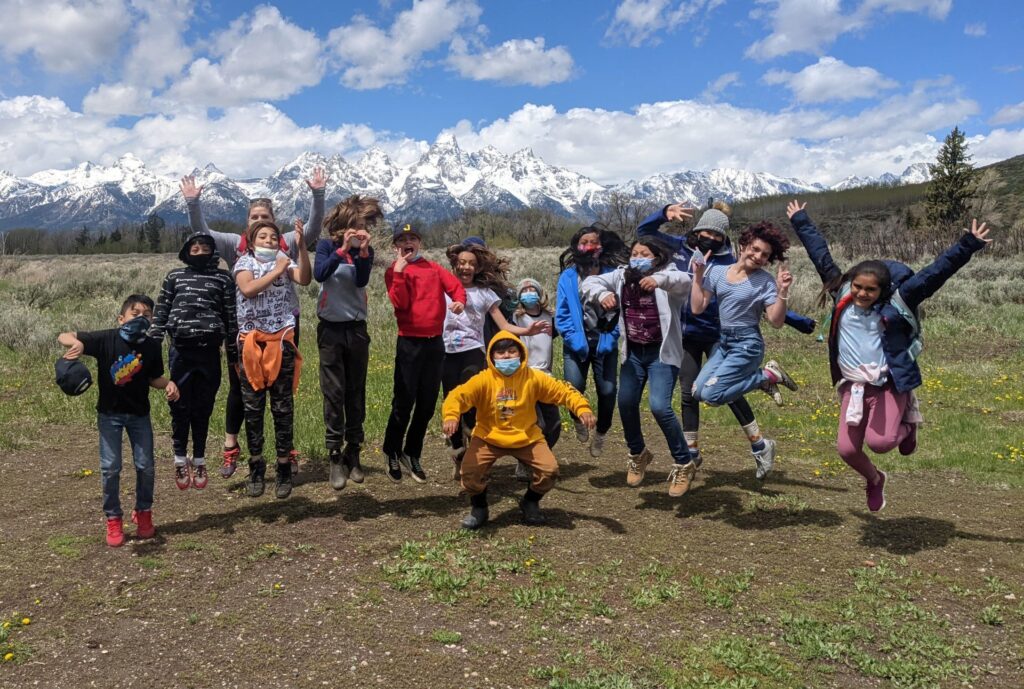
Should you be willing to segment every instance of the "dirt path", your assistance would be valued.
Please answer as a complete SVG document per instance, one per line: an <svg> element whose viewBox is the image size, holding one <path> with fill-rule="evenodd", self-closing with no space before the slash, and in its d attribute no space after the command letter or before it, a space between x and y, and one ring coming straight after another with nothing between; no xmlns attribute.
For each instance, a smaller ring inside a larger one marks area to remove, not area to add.
<svg viewBox="0 0 1024 689"><path fill-rule="evenodd" d="M449 535L466 509L439 458L424 463L433 476L426 485L388 482L379 453L367 452L368 482L333 493L319 464L307 465L290 500L249 499L241 494L243 471L228 482L214 476L205 492L176 490L167 460L158 469L155 541L111 549L103 545L98 471L82 479L69 475L80 468L95 468L95 432L54 430L46 442L0 459L0 504L7 506L0 527L0 614L13 621L17 657L0 664L0 686L205 687L495 687L622 687L949 686L1004 687L1024 684L1024 491L968 483L954 474L894 474L883 516L868 515L859 479L850 473L815 479L808 464L785 463L763 487L753 479L752 463L739 447L716 447L690 494L676 502L666 495L664 450L640 490L625 488L622 442L610 442L604 458L592 460L572 438L560 443L564 479L544 502L551 524L530 530L519 523L511 461L499 463L492 486L492 525L478 536ZM130 469L122 476L122 496L135 479Z"/></svg>

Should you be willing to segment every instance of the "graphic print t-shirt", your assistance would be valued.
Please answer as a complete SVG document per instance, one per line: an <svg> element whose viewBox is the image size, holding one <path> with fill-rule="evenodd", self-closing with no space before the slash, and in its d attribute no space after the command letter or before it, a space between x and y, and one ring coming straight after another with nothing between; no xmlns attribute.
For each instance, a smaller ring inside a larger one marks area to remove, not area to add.
<svg viewBox="0 0 1024 689"><path fill-rule="evenodd" d="M484 340L484 322L489 309L501 301L497 294L489 288L472 286L465 289L466 301L463 313L457 315L447 310L443 330L443 339L447 353L457 353L485 347L487 343ZM446 305L453 301L446 295Z"/></svg>
<svg viewBox="0 0 1024 689"><path fill-rule="evenodd" d="M264 291L252 298L247 298L236 287L237 317L239 332L244 334L256 330L268 333L273 333L289 327L294 327L299 310L299 305L294 286L287 272L279 277ZM276 261L260 262L251 253L245 253L236 262L233 270L235 275L241 271L250 271L254 279L258 280L274 269ZM289 264L289 269L297 267L294 261ZM278 257L286 255L279 251Z"/></svg>
<svg viewBox="0 0 1024 689"><path fill-rule="evenodd" d="M84 345L84 354L96 358L99 393L97 404L97 412L109 414L130 414L140 416L148 415L150 411L149 396L149 381L161 376L164 371L160 344L155 340L148 339L141 344L131 345L122 338L116 329L87 332L78 332L77 337Z"/></svg>

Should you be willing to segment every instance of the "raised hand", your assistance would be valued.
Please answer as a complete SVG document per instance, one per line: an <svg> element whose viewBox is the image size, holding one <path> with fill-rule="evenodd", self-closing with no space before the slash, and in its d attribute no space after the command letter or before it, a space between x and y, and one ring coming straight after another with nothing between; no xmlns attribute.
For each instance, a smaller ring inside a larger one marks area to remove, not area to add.
<svg viewBox="0 0 1024 689"><path fill-rule="evenodd" d="M398 247L394 247L394 251L396 256L395 262L393 265L394 272L402 272L408 264L408 261L402 249Z"/></svg>
<svg viewBox="0 0 1024 689"><path fill-rule="evenodd" d="M693 210L687 202L686 202L669 205L664 212L668 221L678 221L694 217L693 216Z"/></svg>
<svg viewBox="0 0 1024 689"><path fill-rule="evenodd" d="M787 206L786 213L787 211L787 217L791 219L796 213L806 208L806 203L801 204L798 200L792 200Z"/></svg>
<svg viewBox="0 0 1024 689"><path fill-rule="evenodd" d="M276 259L275 264L275 269L279 275L285 273L289 269L291 262L290 258L286 255L279 253Z"/></svg>
<svg viewBox="0 0 1024 689"><path fill-rule="evenodd" d="M987 227L987 223L983 222L979 227L977 219L972 219L972 225L969 231L974 237L987 244L992 242L992 239L987 238L990 228ZM964 231L968 231L966 227Z"/></svg>
<svg viewBox="0 0 1024 689"><path fill-rule="evenodd" d="M327 181L327 177L325 174L323 169L319 167L315 167L311 178L306 180L305 180L310 189L315 191L325 189Z"/></svg>
<svg viewBox="0 0 1024 689"><path fill-rule="evenodd" d="M300 247L304 246L303 241L304 225L304 221L297 218L294 222L295 241L296 247Z"/></svg>
<svg viewBox="0 0 1024 689"><path fill-rule="evenodd" d="M351 242L352 238L357 236L357 230L353 229L345 229L342 240L342 248L346 251L351 251Z"/></svg>
<svg viewBox="0 0 1024 689"><path fill-rule="evenodd" d="M712 250L710 250L704 254L696 250L692 255L691 260L691 264L693 271L693 276L695 281L699 281L702 280L707 268L707 263L710 259L712 254Z"/></svg>
<svg viewBox="0 0 1024 689"><path fill-rule="evenodd" d="M356 230L355 236L361 242L360 251L360 258L369 258L369 251L372 239L371 235L366 229Z"/></svg>
<svg viewBox="0 0 1024 689"><path fill-rule="evenodd" d="M610 293L603 298L599 302L602 307L608 310L614 309L617 305L617 299L615 295Z"/></svg>
<svg viewBox="0 0 1024 689"><path fill-rule="evenodd" d="M784 299L788 298L788 292L793 282L793 275L789 270L787 264L783 262L779 264L777 275L777 287L780 298Z"/></svg>
<svg viewBox="0 0 1024 689"><path fill-rule="evenodd" d="M203 187L202 185L197 186L195 183L195 177L191 175L187 175L181 178L180 187L183 197L188 201L198 199L202 191Z"/></svg>
<svg viewBox="0 0 1024 689"><path fill-rule="evenodd" d="M641 289L646 292L652 292L658 288L658 285L655 279L651 276L646 276L639 281L638 284Z"/></svg>

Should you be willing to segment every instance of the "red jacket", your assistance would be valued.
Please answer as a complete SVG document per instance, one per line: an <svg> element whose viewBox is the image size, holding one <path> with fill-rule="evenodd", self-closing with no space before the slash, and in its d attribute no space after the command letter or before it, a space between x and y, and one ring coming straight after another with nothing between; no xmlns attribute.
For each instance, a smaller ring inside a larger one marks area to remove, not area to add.
<svg viewBox="0 0 1024 689"><path fill-rule="evenodd" d="M385 282L389 297L394 307L400 336L415 337L434 337L441 336L446 312L445 293L454 301L465 304L466 296L464 288L454 275L437 264L424 258L408 264L402 272L396 273L392 265L385 271Z"/></svg>

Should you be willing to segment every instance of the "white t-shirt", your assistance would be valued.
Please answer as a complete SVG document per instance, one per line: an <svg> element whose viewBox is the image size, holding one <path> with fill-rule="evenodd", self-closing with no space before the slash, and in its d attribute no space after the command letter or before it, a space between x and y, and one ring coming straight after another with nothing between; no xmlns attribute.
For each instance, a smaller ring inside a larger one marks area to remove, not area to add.
<svg viewBox="0 0 1024 689"><path fill-rule="evenodd" d="M246 298L236 286L237 316L239 332L246 333L255 330L270 333L277 332L285 328L294 327L299 311L299 305L296 293L289 274L285 274L279 277L264 291L252 298ZM261 262L248 252L238 258L233 269L234 274L244 271L252 272L254 279L259 279L274 269L277 258L287 255L280 251L274 261ZM289 269L297 268L297 264L291 260Z"/></svg>
<svg viewBox="0 0 1024 689"><path fill-rule="evenodd" d="M476 286L465 288L466 296L465 310L459 315L447 310L442 334L446 353L457 353L485 347L484 330L486 316L491 307L501 302L498 296L492 289ZM446 294L446 305L452 301Z"/></svg>
<svg viewBox="0 0 1024 689"><path fill-rule="evenodd" d="M549 374L552 372L553 352L552 348L553 338L552 333L540 333L535 335L520 337L527 349L528 357L528 364L530 368L544 371ZM553 331L553 317L544 310L539 315L535 316L525 313L515 316L516 325L526 328L537 322L546 322L551 324Z"/></svg>

